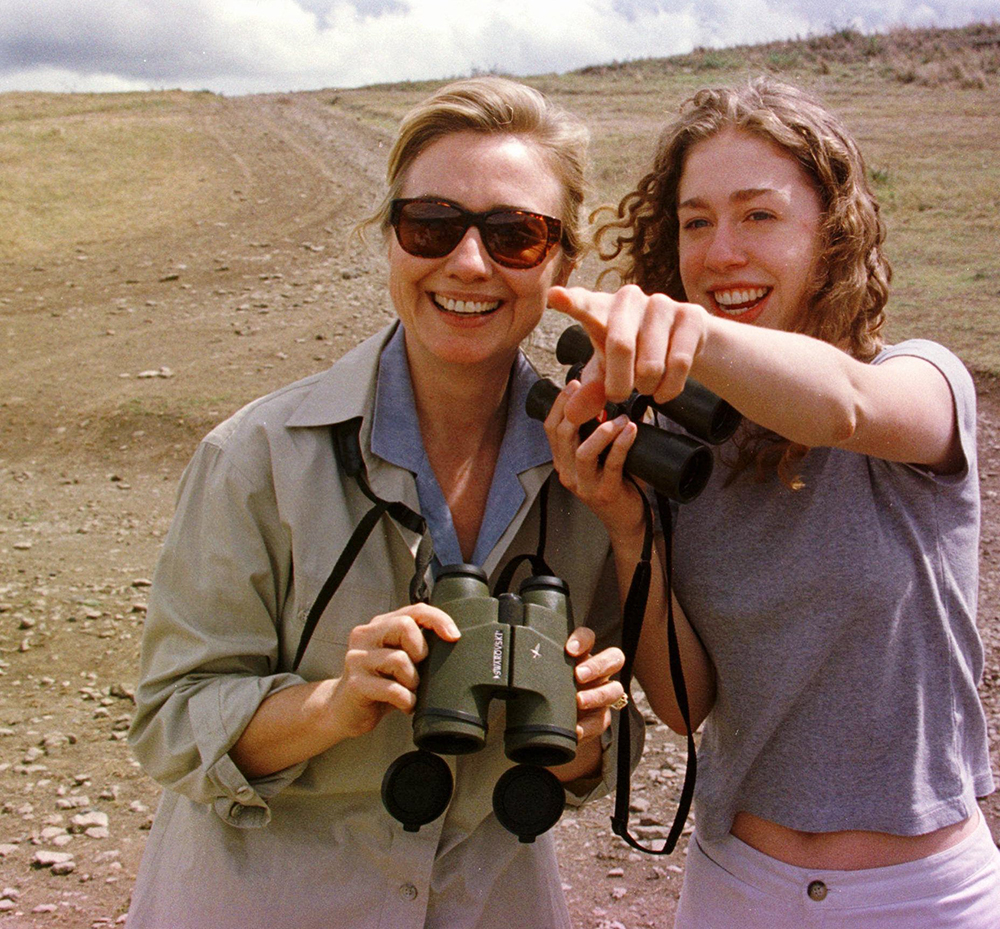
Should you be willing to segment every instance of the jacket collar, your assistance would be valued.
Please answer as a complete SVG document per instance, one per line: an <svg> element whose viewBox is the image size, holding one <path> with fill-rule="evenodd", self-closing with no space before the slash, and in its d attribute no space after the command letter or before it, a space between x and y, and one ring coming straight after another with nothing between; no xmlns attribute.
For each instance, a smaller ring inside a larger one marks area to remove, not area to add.
<svg viewBox="0 0 1000 929"><path fill-rule="evenodd" d="M287 422L289 427L317 427L328 426L360 416L368 418L374 401L379 358L384 347L399 324L397 320L347 353L326 371L319 375Z"/></svg>

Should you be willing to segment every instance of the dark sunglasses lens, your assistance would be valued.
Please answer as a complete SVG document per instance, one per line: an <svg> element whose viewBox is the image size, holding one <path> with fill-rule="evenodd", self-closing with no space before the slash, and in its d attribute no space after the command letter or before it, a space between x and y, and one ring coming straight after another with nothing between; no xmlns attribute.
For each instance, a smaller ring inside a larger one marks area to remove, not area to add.
<svg viewBox="0 0 1000 929"><path fill-rule="evenodd" d="M536 266L544 259L549 247L549 230L547 222L543 217L525 213L511 211L491 213L485 220L482 229L487 249L498 262L512 268L528 268Z"/></svg>
<svg viewBox="0 0 1000 929"><path fill-rule="evenodd" d="M403 205L399 211L396 232L400 246L409 253L418 257L437 258L445 256L456 247L464 235L467 227L459 210L446 204L416 201Z"/></svg>

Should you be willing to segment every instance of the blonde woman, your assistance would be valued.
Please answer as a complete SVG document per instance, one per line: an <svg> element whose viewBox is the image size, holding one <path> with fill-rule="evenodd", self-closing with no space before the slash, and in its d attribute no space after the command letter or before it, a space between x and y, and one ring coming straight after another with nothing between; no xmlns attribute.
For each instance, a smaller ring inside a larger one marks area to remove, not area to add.
<svg viewBox="0 0 1000 929"><path fill-rule="evenodd" d="M147 771L166 787L134 891L129 923L134 929L344 927L352 929L566 927L570 925L550 833L524 843L497 821L491 802L494 786L511 765L504 752L502 702L493 700L485 748L447 760L455 785L443 814L410 832L390 815L379 796L384 773L413 746L411 715L428 636L454 643L460 631L447 612L410 597L426 539L432 538L437 567L470 562L495 581L515 556L536 551L547 520L546 564L567 584L578 627L565 643L577 687L576 760L552 769L575 804L608 789L613 772L609 707L620 700L617 587L609 538L591 512L554 481L545 431L524 413L524 396L537 377L518 347L540 320L550 286L567 282L577 257L587 135L580 123L523 84L486 77L452 84L435 93L404 118L389 164L389 191L375 223L385 231L390 296L400 318L328 369L251 404L206 437L184 477L177 513L155 576L146 626L131 746ZM326 607L318 610L332 568L373 506L366 490L394 508L380 515ZM358 443L354 465L335 456L330 428L353 422Z"/></svg>

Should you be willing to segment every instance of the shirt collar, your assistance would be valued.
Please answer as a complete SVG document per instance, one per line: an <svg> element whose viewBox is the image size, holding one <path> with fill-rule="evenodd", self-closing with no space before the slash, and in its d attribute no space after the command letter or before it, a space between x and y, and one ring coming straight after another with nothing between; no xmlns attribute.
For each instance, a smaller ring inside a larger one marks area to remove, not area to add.
<svg viewBox="0 0 1000 929"><path fill-rule="evenodd" d="M458 563L463 560L449 509L426 455L419 427L406 353L403 327L399 326L381 353L372 424L371 444L372 452L390 463L414 473L422 514L426 518L434 543L436 558L440 564ZM525 491L517 475L552 461L551 450L541 423L528 417L525 411L525 397L538 376L524 355L519 352L514 363L510 382L507 423L472 563L483 564L511 522L525 498Z"/></svg>

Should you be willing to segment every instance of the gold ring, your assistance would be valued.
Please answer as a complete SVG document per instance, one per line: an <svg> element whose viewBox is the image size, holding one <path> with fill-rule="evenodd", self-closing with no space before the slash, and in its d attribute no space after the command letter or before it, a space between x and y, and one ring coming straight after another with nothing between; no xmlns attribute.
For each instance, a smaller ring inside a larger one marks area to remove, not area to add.
<svg viewBox="0 0 1000 929"><path fill-rule="evenodd" d="M625 709L629 702L629 698L628 694L623 692L615 702L610 705L610 708L619 711Z"/></svg>

